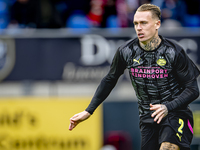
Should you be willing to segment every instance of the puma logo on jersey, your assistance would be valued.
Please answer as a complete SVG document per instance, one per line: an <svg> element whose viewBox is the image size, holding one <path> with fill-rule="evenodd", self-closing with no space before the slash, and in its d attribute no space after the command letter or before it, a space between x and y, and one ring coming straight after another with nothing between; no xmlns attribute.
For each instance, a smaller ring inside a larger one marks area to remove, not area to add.
<svg viewBox="0 0 200 150"><path fill-rule="evenodd" d="M141 63L139 62L141 58L139 60L133 59L133 61L138 63L139 64Z"/></svg>
<svg viewBox="0 0 200 150"><path fill-rule="evenodd" d="M182 135L181 137L177 132L176 134L178 137L181 142Z"/></svg>

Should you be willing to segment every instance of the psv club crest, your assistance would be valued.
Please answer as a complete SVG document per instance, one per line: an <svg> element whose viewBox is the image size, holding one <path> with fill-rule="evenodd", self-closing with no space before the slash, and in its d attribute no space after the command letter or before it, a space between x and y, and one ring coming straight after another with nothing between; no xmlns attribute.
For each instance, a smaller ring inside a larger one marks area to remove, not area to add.
<svg viewBox="0 0 200 150"><path fill-rule="evenodd" d="M157 59L157 63L159 66L163 66L166 65L166 61L163 56L160 56L158 60Z"/></svg>

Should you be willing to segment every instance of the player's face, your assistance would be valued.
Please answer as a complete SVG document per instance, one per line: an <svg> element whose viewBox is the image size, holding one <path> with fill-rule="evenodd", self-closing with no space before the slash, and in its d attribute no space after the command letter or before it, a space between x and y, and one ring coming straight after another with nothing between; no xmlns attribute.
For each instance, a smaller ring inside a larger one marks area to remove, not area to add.
<svg viewBox="0 0 200 150"><path fill-rule="evenodd" d="M133 21L135 29L136 32L138 37L139 41L143 43L143 42L147 42L151 40L154 36L158 34L158 29L160 26L160 20L156 19L157 18L152 18L152 13L149 11L143 11L139 12L137 11L134 16L134 21Z"/></svg>

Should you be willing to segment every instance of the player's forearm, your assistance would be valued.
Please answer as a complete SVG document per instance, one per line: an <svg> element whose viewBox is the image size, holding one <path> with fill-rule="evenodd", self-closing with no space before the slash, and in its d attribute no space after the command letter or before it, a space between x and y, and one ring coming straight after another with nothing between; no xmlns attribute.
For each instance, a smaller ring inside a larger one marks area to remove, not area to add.
<svg viewBox="0 0 200 150"><path fill-rule="evenodd" d="M185 90L179 95L179 97L170 102L166 104L166 106L168 109L168 111L170 111L181 108L182 107L186 107L186 106L197 98L198 98L199 94L199 90L196 79L195 81L192 82L187 85L186 86Z"/></svg>
<svg viewBox="0 0 200 150"><path fill-rule="evenodd" d="M94 95L94 96L91 101L89 105L86 109L86 111L90 113L90 114L94 114L93 113L98 106L105 100L115 86L117 82L117 79L119 78L115 78L108 74L105 78L103 78Z"/></svg>

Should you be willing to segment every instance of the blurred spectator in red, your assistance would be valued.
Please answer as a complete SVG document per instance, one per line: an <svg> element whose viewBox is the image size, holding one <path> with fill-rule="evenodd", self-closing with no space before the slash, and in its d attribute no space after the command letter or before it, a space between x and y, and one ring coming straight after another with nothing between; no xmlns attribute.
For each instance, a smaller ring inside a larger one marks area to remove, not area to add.
<svg viewBox="0 0 200 150"><path fill-rule="evenodd" d="M100 27L101 25L102 19L103 21L104 6L104 1L102 0L91 0L90 4L91 6L91 8L87 16L91 23L93 27Z"/></svg>

